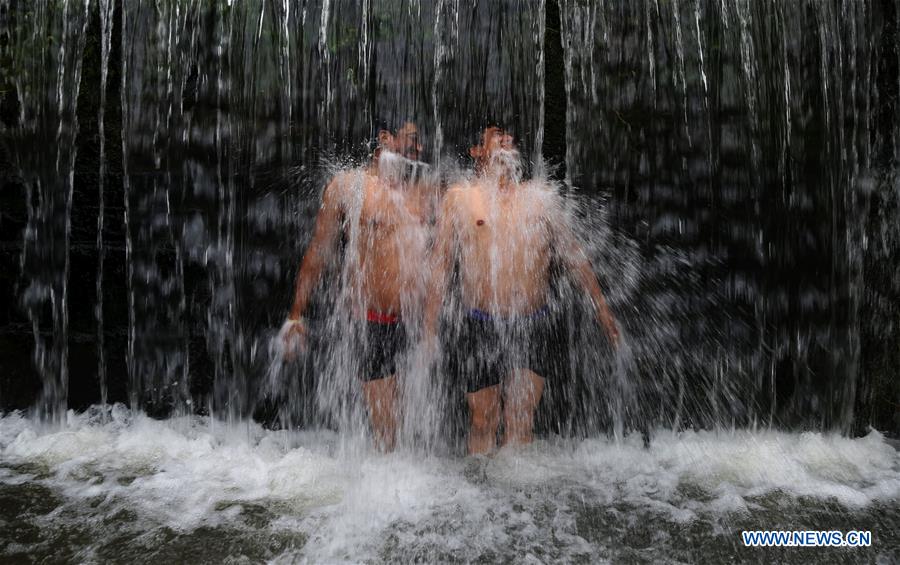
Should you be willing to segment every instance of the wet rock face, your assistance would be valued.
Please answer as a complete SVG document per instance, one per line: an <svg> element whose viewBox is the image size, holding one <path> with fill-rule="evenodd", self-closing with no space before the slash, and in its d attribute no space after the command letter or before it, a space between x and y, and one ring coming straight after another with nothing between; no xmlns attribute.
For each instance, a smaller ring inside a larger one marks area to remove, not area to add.
<svg viewBox="0 0 900 565"><path fill-rule="evenodd" d="M255 412L286 421L311 402L315 369L308 366L286 394L273 398L265 388L267 331L279 326L290 299L296 266L308 240L329 162L361 162L374 119L417 119L431 163L466 163L465 152L485 119L506 121L517 133L524 156L544 158L582 194L603 198L603 222L614 235L591 255L634 346L634 363L612 388L620 408L592 383L595 368L574 362L566 390L549 394L539 418L544 429L598 429L617 421L630 428L759 422L861 431L868 425L899 433L900 381L894 375L900 359L897 193L896 181L897 11L893 1L808 6L735 2L598 3L546 0L527 10L491 3L435 3L412 11L404 2L381 5L343 0L301 7L287 1L262 14L257 7L202 3L187 9L163 0L155 3L101 2L43 11L20 2L0 8L1 86L0 292L9 297L0 308L0 408L82 409L102 399L137 403L157 414L203 406L243 417ZM331 306L324 291L311 314L325 317Z"/></svg>

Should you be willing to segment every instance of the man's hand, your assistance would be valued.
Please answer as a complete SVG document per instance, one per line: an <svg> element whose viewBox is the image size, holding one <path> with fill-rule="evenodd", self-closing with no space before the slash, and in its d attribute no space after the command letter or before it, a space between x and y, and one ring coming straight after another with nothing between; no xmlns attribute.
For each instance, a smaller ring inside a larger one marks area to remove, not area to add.
<svg viewBox="0 0 900 565"><path fill-rule="evenodd" d="M289 361L294 360L298 353L305 353L307 346L307 337L308 331L304 321L301 317L300 319L289 319L285 321L279 333L284 351L284 358Z"/></svg>
<svg viewBox="0 0 900 565"><path fill-rule="evenodd" d="M572 223L571 218L562 208L553 208L551 220L547 225L558 238L558 253L573 274L576 281L587 293L595 310L597 320L607 334L613 347L618 349L620 342L620 336L616 321L609 309L590 261L570 227Z"/></svg>

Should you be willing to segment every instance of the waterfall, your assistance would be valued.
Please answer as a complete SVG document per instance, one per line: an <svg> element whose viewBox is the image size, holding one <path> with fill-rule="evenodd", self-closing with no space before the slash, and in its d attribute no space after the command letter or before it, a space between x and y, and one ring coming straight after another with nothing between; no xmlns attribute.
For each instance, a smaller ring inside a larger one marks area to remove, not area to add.
<svg viewBox="0 0 900 565"><path fill-rule="evenodd" d="M100 389L100 402L104 405L108 403L107 372L105 357L105 348L103 295L104 264L106 253L103 237L105 221L105 204L104 189L107 171L106 161L106 143L104 118L107 101L107 82L110 53L115 12L115 4L109 0L99 0L101 24L101 52L100 108L98 115L98 129L100 140L100 161L98 185L97 231L96 242L97 252L96 291L96 301L95 312L97 327L97 370Z"/></svg>
<svg viewBox="0 0 900 565"><path fill-rule="evenodd" d="M645 3L639 6L561 1L568 104L567 171L574 186L593 187L609 195L615 225L641 242L644 252L641 287L633 298L643 312L637 356L645 365L641 378L646 395L679 399L673 409L663 404L646 416L656 421L683 422L684 401L693 421L737 422L809 420L844 429L851 427L859 358L859 313L866 220L863 213L872 176L870 107L875 96L872 69L874 7L865 2L814 5L764 4L740 1Z"/></svg>
<svg viewBox="0 0 900 565"><path fill-rule="evenodd" d="M11 61L18 101L18 122L7 134L9 143L22 147L42 147L41 151L13 151L13 159L26 191L27 220L21 245L20 268L23 274L17 295L33 332L33 361L44 387L36 410L45 417L56 420L63 418L66 409L69 383L69 292L71 216L78 133L77 103L90 2L72 0L54 8L41 3L30 6L6 6L7 23L16 22L9 30L11 42L4 50Z"/></svg>
<svg viewBox="0 0 900 565"><path fill-rule="evenodd" d="M898 88L897 3L846 0L807 4L688 0L639 2L422 0L273 0L259 3L158 0L135 2L71 0L57 4L2 2L5 66L15 91L3 99L4 144L21 185L25 222L7 224L17 256L16 311L8 315L11 336L30 347L42 414L59 419L73 396L67 383L99 383L98 394L80 393L75 406L123 401L159 416L200 411L240 422L254 415L286 426L331 423L351 393L320 394L328 358L344 327L334 320L336 271L315 298L308 314L323 345L304 364L273 368L268 343L284 318L298 264L307 246L324 187L334 172L367 164L379 125L408 119L417 122L431 179L445 188L472 165L468 152L486 122L501 122L515 134L530 176L563 175L571 214L588 229L581 235L608 297L628 333L628 348L608 372L577 303L571 315L571 385L551 392L543 420L547 428L592 433L664 426L792 425L860 430L873 419L893 421L881 398L895 392L887 375L894 338L896 278L887 265L896 254L897 121L889 101ZM83 150L78 119L92 126L96 115L99 161ZM84 303L93 307L93 317L69 316ZM97 112L82 116L89 103L99 89ZM26 393L9 405L33 405ZM110 139L122 135L121 156ZM438 394L419 387L410 396Z"/></svg>

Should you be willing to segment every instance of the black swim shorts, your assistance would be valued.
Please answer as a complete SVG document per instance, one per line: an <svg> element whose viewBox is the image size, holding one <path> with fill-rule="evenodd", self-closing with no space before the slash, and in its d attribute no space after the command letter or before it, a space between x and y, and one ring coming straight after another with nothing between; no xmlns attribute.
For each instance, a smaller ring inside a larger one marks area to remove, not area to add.
<svg viewBox="0 0 900 565"><path fill-rule="evenodd" d="M448 372L452 377L465 383L466 391L470 393L499 384L515 369L529 369L542 377L552 379L558 376L565 366L567 336L559 319L545 306L530 315L511 319L504 319L492 316L479 310L469 310L457 328L448 328L449 339Z"/></svg>
<svg viewBox="0 0 900 565"><path fill-rule="evenodd" d="M388 322L367 320L362 325L356 337L356 345L355 350L359 360L361 372L360 377L363 381L370 381L385 378L395 374L408 348L408 338L403 322L398 320Z"/></svg>

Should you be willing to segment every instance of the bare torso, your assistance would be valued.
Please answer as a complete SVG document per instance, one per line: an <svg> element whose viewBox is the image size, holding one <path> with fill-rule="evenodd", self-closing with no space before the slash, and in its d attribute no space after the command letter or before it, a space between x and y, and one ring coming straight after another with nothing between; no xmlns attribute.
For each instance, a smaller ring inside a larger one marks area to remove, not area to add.
<svg viewBox="0 0 900 565"><path fill-rule="evenodd" d="M552 237L547 217L552 201L549 192L527 184L505 191L487 185L480 179L468 185L454 189L456 231L458 235L461 284L465 306L504 316L530 313L544 306L547 300Z"/></svg>
<svg viewBox="0 0 900 565"><path fill-rule="evenodd" d="M426 274L425 265L429 234L429 223L433 202L427 189L419 186L391 186L373 174L363 173L361 182L357 179L355 194L348 194L344 205L345 227L349 242L347 253L356 253L354 266L348 273L352 296L360 300L354 300L353 309L372 310L387 314L410 315L406 310L419 307L423 297ZM350 224L355 220L356 226Z"/></svg>

